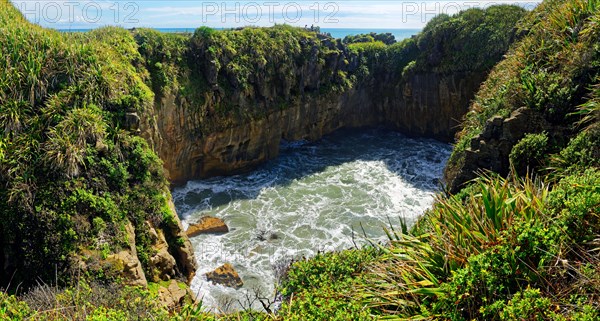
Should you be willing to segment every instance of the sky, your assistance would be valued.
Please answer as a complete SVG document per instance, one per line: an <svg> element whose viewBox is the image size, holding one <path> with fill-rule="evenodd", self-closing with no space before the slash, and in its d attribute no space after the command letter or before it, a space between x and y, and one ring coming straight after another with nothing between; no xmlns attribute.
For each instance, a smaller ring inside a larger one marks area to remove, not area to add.
<svg viewBox="0 0 600 321"><path fill-rule="evenodd" d="M148 0L140 1L118 0L53 1L49 0L11 0L25 15L27 19L43 26L58 29L71 29L92 28L109 25L119 25L127 28L138 27L167 28L188 28L193 29L200 26L207 26L215 28L228 28L252 25L257 26L270 26L284 23L297 26L319 26L323 28L382 29L421 29L431 18L440 13L452 14L474 7L485 7L496 4L516 4L532 10L540 1L534 0L460 1L432 1L428 0L414 1L383 0L375 1L355 0L327 1L284 0L220 1L181 0L169 1Z"/></svg>

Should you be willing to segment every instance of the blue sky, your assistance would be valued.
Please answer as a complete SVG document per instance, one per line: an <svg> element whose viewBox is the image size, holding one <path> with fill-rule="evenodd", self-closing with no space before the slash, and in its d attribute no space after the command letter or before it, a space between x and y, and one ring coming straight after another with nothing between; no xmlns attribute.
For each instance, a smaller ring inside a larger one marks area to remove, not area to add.
<svg viewBox="0 0 600 321"><path fill-rule="evenodd" d="M484 7L495 4L506 3L517 4L530 9L540 2L536 0L461 1L366 1L362 0L320 1L257 0L253 1L208 1L186 0L167 1L87 0L83 1L71 0L62 1L40 0L11 0L23 12L29 20L51 28L64 29L91 28L107 25L118 25L126 27L185 28L194 28L204 25L217 28L226 28L250 25L270 26L276 23L285 23L298 26L317 25L323 28L397 29L420 29L434 16L439 13L451 14L473 7Z"/></svg>

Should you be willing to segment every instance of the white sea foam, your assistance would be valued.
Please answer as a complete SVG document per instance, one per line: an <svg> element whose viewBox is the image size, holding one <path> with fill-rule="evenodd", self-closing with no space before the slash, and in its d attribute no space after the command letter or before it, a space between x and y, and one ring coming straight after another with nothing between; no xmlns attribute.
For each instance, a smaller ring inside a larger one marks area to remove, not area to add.
<svg viewBox="0 0 600 321"><path fill-rule="evenodd" d="M250 174L191 182L173 192L176 205L185 227L206 215L221 217L229 225L231 232L224 235L204 235L191 239L200 268L191 288L204 298L204 305L215 308L226 306L236 310L240 302L245 306L244 294L257 288L268 294L273 293L275 279L272 266L291 258L314 255L320 251L338 250L352 247L365 232L367 239L384 240L383 226L399 223L400 217L412 222L432 204L438 182L451 151L450 146L431 140L406 138L400 134L380 129L359 132L345 131L327 137L319 142L286 143L279 158L266 164ZM236 290L208 283L203 275L225 263L231 263L240 274L245 283L244 289Z"/></svg>

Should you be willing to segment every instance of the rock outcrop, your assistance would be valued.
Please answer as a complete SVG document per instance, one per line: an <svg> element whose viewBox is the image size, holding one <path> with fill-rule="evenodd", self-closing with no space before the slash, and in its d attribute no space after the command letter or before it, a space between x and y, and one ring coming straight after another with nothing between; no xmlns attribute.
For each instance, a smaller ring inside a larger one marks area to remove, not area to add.
<svg viewBox="0 0 600 321"><path fill-rule="evenodd" d="M450 163L445 172L445 180L450 191L455 193L459 191L465 183L477 177L477 172L483 169L490 170L505 176L510 170L509 156L515 144L529 133L540 133L553 127L538 111L523 107L512 112L510 116L506 118L495 116L487 120L485 127L482 132L471 140L470 145L460 156L460 160ZM558 135L563 131L555 126L551 131Z"/></svg>
<svg viewBox="0 0 600 321"><path fill-rule="evenodd" d="M106 261L110 264L115 271L122 275L126 284L137 286L147 286L147 280L143 270L141 262L139 260L135 244L135 230L132 224L128 224L125 229L128 237L129 248L109 256Z"/></svg>
<svg viewBox="0 0 600 321"><path fill-rule="evenodd" d="M197 236L203 234L219 234L228 233L229 229L223 220L218 218L212 217L202 217L199 223L190 225L186 233L188 237L192 237Z"/></svg>
<svg viewBox="0 0 600 321"><path fill-rule="evenodd" d="M121 279L124 284L135 286L147 286L149 282L157 282L176 280L184 281L189 283L195 275L197 267L193 249L191 243L182 228L180 220L175 216L170 225L159 227L154 226L150 221L146 222L145 226L151 239L149 258L147 269L141 263L136 246L136 233L142 233L146 231L137 231L131 223L125 225L125 234L128 246L114 253L106 255L96 250L85 250L79 255L72 258L74 266L78 267L80 271L101 272L109 276L116 276Z"/></svg>
<svg viewBox="0 0 600 321"><path fill-rule="evenodd" d="M222 266L218 268L214 271L206 274L207 280L214 283L238 289L244 285L242 280L231 264L227 263Z"/></svg>
<svg viewBox="0 0 600 321"><path fill-rule="evenodd" d="M159 286L158 293L158 299L160 304L168 308L174 308L182 305L187 297L190 297L187 286L183 285L180 286L178 282L173 280L164 286Z"/></svg>

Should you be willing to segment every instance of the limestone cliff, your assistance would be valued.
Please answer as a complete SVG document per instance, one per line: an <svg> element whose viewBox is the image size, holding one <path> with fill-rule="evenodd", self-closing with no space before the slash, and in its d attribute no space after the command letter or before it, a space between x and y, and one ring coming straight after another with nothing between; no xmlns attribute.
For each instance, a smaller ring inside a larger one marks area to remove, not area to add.
<svg viewBox="0 0 600 321"><path fill-rule="evenodd" d="M509 117L496 116L488 119L482 132L471 139L466 149L458 153L448 165L445 171L445 180L450 191L458 192L465 183L477 177L478 171L485 169L498 173L504 176L508 174L510 167L509 156L514 146L529 133L540 133L544 131L552 132L554 136L559 137L565 133L565 129L558 126L553 126L539 113L529 108L523 107L511 113Z"/></svg>
<svg viewBox="0 0 600 321"><path fill-rule="evenodd" d="M266 29L254 28L217 32L201 28L190 38L184 51L179 53L183 63L173 64L156 53L145 54L148 66L158 65L176 75L167 81L153 76L153 83L169 83L159 89L153 114L143 116L154 118L153 126L142 126L142 130L163 161L172 184L180 184L192 179L243 172L277 156L281 140L315 140L340 128L354 128L383 125L412 136L429 137L451 142L472 98L491 67L507 49L513 36L513 29L494 30L501 41L493 44L493 50L482 49L480 58L464 62L448 44L468 46L485 36L464 29L475 28L483 22L505 26L506 20L494 19L494 11L475 10L473 18L468 11L462 18L471 22L468 26L456 25L452 17L442 20L422 34L391 46L382 43L344 44L339 40L298 29L282 26ZM523 12L512 8L509 24L514 24ZM439 30L452 34L442 42ZM137 38L148 39L146 34Z"/></svg>
<svg viewBox="0 0 600 321"><path fill-rule="evenodd" d="M485 73L475 73L447 75L431 74L418 74L390 86L373 85L349 90L343 94L320 97L305 97L282 110L274 110L260 119L235 123L229 128L204 135L197 134L199 122L195 121L194 114L173 96L163 97L157 107L159 138L156 145L158 154L164 162L171 181L175 184L183 183L190 179L232 174L251 169L262 162L277 157L281 140L316 140L340 128L356 128L369 126L384 125L410 135L435 138L446 141L450 141ZM384 90L389 90L387 94L380 94Z"/></svg>

